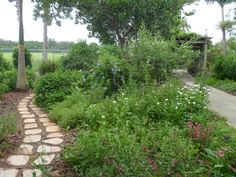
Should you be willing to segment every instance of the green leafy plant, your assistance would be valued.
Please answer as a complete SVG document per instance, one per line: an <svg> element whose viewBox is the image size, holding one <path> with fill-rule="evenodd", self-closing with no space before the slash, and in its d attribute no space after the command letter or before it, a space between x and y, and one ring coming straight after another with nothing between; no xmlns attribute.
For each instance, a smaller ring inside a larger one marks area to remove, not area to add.
<svg viewBox="0 0 236 177"><path fill-rule="evenodd" d="M226 79L235 80L236 82L236 57L232 55L233 56L224 56L220 57L215 60L215 65L214 72L217 78L222 79Z"/></svg>
<svg viewBox="0 0 236 177"><path fill-rule="evenodd" d="M48 73L52 73L54 72L59 68L58 63L54 62L56 61L49 60L45 60L47 61L43 61L39 67L39 73L40 75L44 75Z"/></svg>
<svg viewBox="0 0 236 177"><path fill-rule="evenodd" d="M85 71L89 70L95 65L97 61L98 51L98 46L94 44L89 44L91 45L86 44L86 42L82 41L73 46L73 47L67 56L62 57L62 63L64 70L81 70Z"/></svg>
<svg viewBox="0 0 236 177"><path fill-rule="evenodd" d="M55 103L63 101L68 95L72 94L74 90L78 89L82 84L83 80L83 76L81 72L75 71L77 72L60 72L50 73L43 76L37 81L35 89L36 97L35 95L35 100L38 105L44 108L48 108Z"/></svg>
<svg viewBox="0 0 236 177"><path fill-rule="evenodd" d="M10 69L10 66L8 62L3 58L3 55L4 54L0 53L0 72L2 72Z"/></svg>

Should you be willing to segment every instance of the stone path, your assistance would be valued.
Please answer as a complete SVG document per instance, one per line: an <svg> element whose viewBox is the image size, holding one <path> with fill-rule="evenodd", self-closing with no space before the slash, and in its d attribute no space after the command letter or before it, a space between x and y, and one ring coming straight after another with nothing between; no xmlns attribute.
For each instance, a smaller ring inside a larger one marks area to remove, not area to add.
<svg viewBox="0 0 236 177"><path fill-rule="evenodd" d="M226 118L229 124L234 127L236 128L236 96L231 95L225 92L215 88L211 87L209 87L210 91L209 100L210 100L209 109L213 111ZM194 84L194 78L185 70L179 70L174 72L182 78L185 83L185 84L190 86Z"/></svg>
<svg viewBox="0 0 236 177"><path fill-rule="evenodd" d="M50 164L54 159L59 154L61 150L61 146L63 142L63 135L60 128L56 124L52 122L48 119L48 115L39 108L33 104L32 99L34 95L32 94L22 100L21 100L18 106L19 118L22 119L24 132L24 136L23 141L16 151L15 151L0 164L0 177L41 177L42 173L39 168Z"/></svg>

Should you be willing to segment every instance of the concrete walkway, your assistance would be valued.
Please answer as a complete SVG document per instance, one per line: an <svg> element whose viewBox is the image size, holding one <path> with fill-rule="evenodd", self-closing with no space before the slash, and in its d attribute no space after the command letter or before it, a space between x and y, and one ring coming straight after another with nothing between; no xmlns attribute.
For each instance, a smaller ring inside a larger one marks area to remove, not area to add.
<svg viewBox="0 0 236 177"><path fill-rule="evenodd" d="M42 177L43 175L40 169L51 164L55 157L60 154L61 150L61 146L63 141L63 135L60 128L56 124L52 122L48 119L48 115L35 105L33 104L32 99L34 95L33 94L28 97L26 97L19 103L18 108L19 118L22 119L22 123L24 128L24 136L22 144L18 148L18 149L11 154L5 159L4 158L3 163L0 163L0 177Z"/></svg>
<svg viewBox="0 0 236 177"><path fill-rule="evenodd" d="M236 128L236 96L231 95L218 89L211 87L209 87L210 91L209 99L210 103L209 105L209 109L217 113L221 116L225 117L230 125ZM174 72L178 75L178 76L182 78L186 85L193 85L194 83L194 78L189 74L188 74L186 70L178 70Z"/></svg>

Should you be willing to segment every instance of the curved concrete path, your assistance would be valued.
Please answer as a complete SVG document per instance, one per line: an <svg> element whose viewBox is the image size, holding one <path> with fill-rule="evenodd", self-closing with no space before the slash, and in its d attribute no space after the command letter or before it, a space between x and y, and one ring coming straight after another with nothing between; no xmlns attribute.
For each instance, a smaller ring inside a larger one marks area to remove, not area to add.
<svg viewBox="0 0 236 177"><path fill-rule="evenodd" d="M42 172L37 168L41 168L44 166L49 165L60 152L61 150L61 145L63 141L63 135L60 128L54 123L49 120L47 114L37 107L32 103L33 94L30 95L19 102L18 108L19 116L22 120L24 132L24 136L23 141L16 151L15 151L0 164L0 177L42 177Z"/></svg>
<svg viewBox="0 0 236 177"><path fill-rule="evenodd" d="M236 128L236 96L231 95L225 92L215 88L211 87L209 87L210 91L209 98L210 103L209 105L209 109L213 111L226 118L229 124L235 128ZM186 85L190 85L189 86L194 84L194 78L185 70L179 70L175 71L175 73L182 78Z"/></svg>

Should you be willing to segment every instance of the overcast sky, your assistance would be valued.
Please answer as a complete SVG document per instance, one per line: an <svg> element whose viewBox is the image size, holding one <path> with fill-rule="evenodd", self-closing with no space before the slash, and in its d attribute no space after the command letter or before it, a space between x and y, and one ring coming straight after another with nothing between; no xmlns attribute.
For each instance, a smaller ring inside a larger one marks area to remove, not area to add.
<svg viewBox="0 0 236 177"><path fill-rule="evenodd" d="M191 31L201 34L205 34L206 29L209 36L212 37L214 42L221 40L221 32L217 29L217 25L221 19L221 11L220 7L216 3L212 5L206 4L204 0L197 3L199 5L193 5L185 7L185 11L189 11L195 8L196 12L195 15L187 18L188 22L191 27ZM95 42L99 40L92 38L88 38L88 32L85 25L80 25L74 24L73 20L62 20L62 26L58 27L55 23L51 26L49 28L48 36L58 41L71 41L86 40L89 42ZM0 30L0 38L17 41L18 39L18 24L16 12L16 9L13 3L8 2L8 0L0 0L0 23L1 21ZM35 21L34 22L32 14L33 5L30 0L24 0L24 20L25 40L33 40L42 41L43 25L41 20ZM229 10L235 8L236 6L235 4L230 4L225 7L225 13L227 14Z"/></svg>

